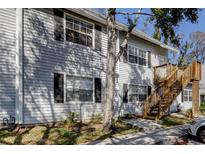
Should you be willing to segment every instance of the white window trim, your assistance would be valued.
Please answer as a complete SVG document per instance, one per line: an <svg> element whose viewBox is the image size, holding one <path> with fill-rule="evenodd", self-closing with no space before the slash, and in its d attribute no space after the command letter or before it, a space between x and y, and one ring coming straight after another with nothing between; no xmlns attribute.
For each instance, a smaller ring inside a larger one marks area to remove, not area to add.
<svg viewBox="0 0 205 154"><path fill-rule="evenodd" d="M129 102L129 91L130 85L138 86L142 86L146 87L146 92L147 90L146 98L148 95L148 87L149 85L136 84L128 83L127 86L128 90L127 88L128 92L127 90L127 96L128 102L126 103L133 104L134 104L142 102L143 101ZM139 95L139 94L138 93L138 95Z"/></svg>
<svg viewBox="0 0 205 154"><path fill-rule="evenodd" d="M129 62L129 52L127 49L127 63L131 65L143 67L148 68L148 50L142 48L137 46L132 43L128 43L128 46L134 46L132 47L137 48L137 52L139 53L139 49L145 51L146 53L146 65L141 65L137 63L133 63ZM150 49L149 51L151 52Z"/></svg>
<svg viewBox="0 0 205 154"><path fill-rule="evenodd" d="M67 42L71 44L73 44L84 47L91 49L95 49L95 24L94 23L81 18L70 14L66 12L64 12L64 19L63 17L64 23L63 21L64 25L63 24L64 28L64 43L68 43ZM75 19L83 21L88 23L92 25L93 29L92 30L92 47L91 47L84 45L72 42L66 40L66 15L67 15Z"/></svg>
<svg viewBox="0 0 205 154"><path fill-rule="evenodd" d="M190 97L190 91L192 93L192 90L190 89L184 89L183 92L183 102L186 102L184 103L188 102L192 102L193 101L189 99ZM184 95L185 97L184 92L187 91L188 93L187 98L188 96L188 101L185 101L185 99ZM192 94L191 96L192 99Z"/></svg>

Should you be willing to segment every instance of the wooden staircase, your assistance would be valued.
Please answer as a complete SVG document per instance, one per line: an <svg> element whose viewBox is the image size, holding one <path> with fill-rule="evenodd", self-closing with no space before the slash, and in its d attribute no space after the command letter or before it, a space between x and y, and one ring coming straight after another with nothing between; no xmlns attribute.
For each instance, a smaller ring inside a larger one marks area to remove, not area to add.
<svg viewBox="0 0 205 154"><path fill-rule="evenodd" d="M157 119L160 119L166 112L172 103L176 98L189 83L195 81L199 81L201 78L201 63L197 61L195 61L186 68L185 69L181 69L176 66L177 65L170 64L170 63L154 67L154 80L156 87L156 89L148 96L144 102L144 108L143 117L149 116L153 116Z"/></svg>

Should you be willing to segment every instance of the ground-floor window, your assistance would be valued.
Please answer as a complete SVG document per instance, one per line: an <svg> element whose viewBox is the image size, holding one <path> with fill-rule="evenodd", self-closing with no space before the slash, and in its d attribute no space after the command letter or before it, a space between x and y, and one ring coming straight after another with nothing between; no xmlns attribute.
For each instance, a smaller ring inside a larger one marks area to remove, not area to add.
<svg viewBox="0 0 205 154"><path fill-rule="evenodd" d="M151 86L136 85L130 84L123 84L123 102L126 103L134 103L140 101L144 101L146 98L151 92Z"/></svg>
<svg viewBox="0 0 205 154"><path fill-rule="evenodd" d="M188 102L192 101L192 90L186 89L184 90L183 91L183 102Z"/></svg>
<svg viewBox="0 0 205 154"><path fill-rule="evenodd" d="M93 99L93 80L92 78L80 77L76 77L67 75L66 78L66 100L67 102L72 101L92 101Z"/></svg>
<svg viewBox="0 0 205 154"><path fill-rule="evenodd" d="M54 73L54 97L55 103L63 103L64 101L64 93L66 94L65 98L66 102L90 102L95 101L96 103L100 103L102 99L102 87L101 78L83 77L67 75L56 73ZM65 78L65 85L64 82L64 76Z"/></svg>

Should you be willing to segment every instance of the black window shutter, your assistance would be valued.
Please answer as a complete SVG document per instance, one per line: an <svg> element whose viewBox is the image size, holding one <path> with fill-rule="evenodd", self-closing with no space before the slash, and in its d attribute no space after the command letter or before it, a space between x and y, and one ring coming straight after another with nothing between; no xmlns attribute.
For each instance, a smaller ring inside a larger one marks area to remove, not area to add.
<svg viewBox="0 0 205 154"><path fill-rule="evenodd" d="M123 103L128 103L128 85L127 84L123 84Z"/></svg>
<svg viewBox="0 0 205 154"><path fill-rule="evenodd" d="M53 9L54 15L54 36L55 40L62 41L64 41L64 30L63 21L64 15L63 11L61 11L57 9Z"/></svg>
<svg viewBox="0 0 205 154"><path fill-rule="evenodd" d="M123 53L123 62L126 63L127 63L128 59L126 58L128 57L127 54L128 50L127 52L127 46L126 49Z"/></svg>
<svg viewBox="0 0 205 154"><path fill-rule="evenodd" d="M102 40L101 35L102 27L98 25L95 24L95 49L99 51L103 50L102 49L102 45L101 40Z"/></svg>
<svg viewBox="0 0 205 154"><path fill-rule="evenodd" d="M54 102L57 103L64 103L64 76L63 74L55 73L54 74Z"/></svg>
<svg viewBox="0 0 205 154"><path fill-rule="evenodd" d="M148 96L152 94L151 93L152 87L150 86L148 86Z"/></svg>
<svg viewBox="0 0 205 154"><path fill-rule="evenodd" d="M101 103L102 99L101 98L102 95L101 92L102 87L101 89L102 85L101 78L95 78L95 80L93 81L95 81L94 85L95 95L95 102L97 103Z"/></svg>
<svg viewBox="0 0 205 154"><path fill-rule="evenodd" d="M184 102L184 93L182 89L181 96L181 101Z"/></svg>
<svg viewBox="0 0 205 154"><path fill-rule="evenodd" d="M151 68L151 53L152 52L148 51L148 68Z"/></svg>

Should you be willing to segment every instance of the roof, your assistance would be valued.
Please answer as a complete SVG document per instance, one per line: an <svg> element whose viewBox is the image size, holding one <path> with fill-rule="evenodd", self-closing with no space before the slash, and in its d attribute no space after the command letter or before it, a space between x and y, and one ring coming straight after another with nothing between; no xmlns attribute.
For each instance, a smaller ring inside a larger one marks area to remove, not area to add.
<svg viewBox="0 0 205 154"><path fill-rule="evenodd" d="M73 12L89 18L93 20L102 24L106 25L106 16L93 11L87 9L73 8L67 8L67 10L69 10ZM169 50L173 51L178 53L179 51L179 50L171 46L165 44L156 39L154 39L154 38L139 30L135 29L132 32L133 35L150 42L163 48ZM117 23L117 29L122 30L127 30L127 25L123 24L119 22L115 22Z"/></svg>

